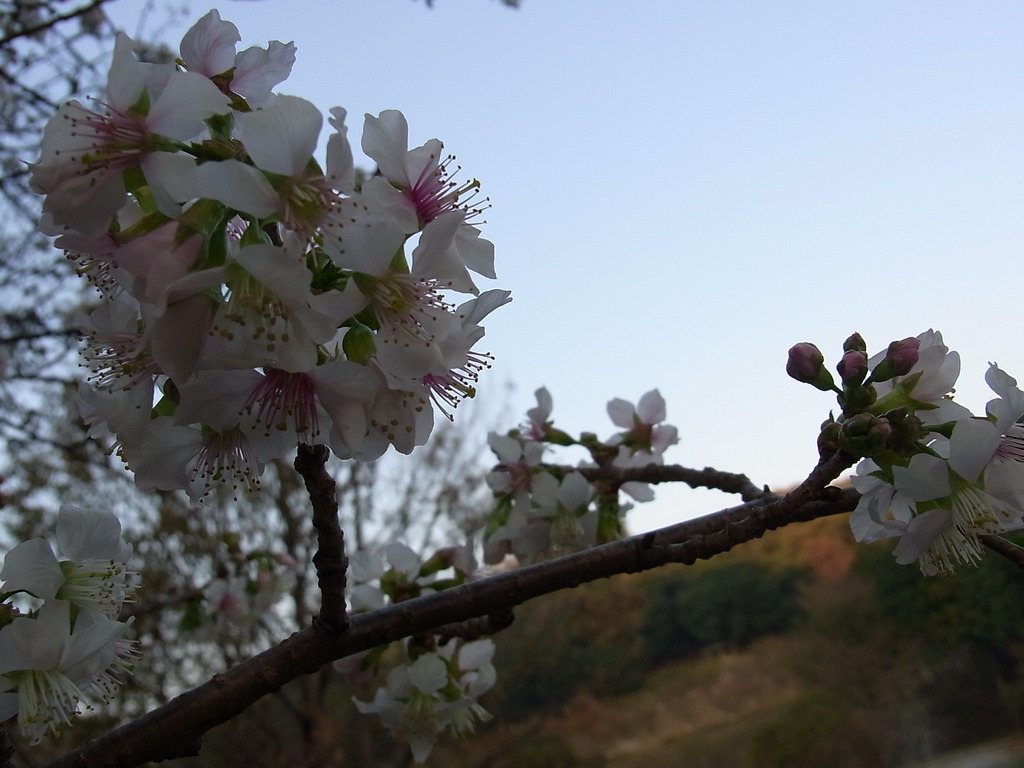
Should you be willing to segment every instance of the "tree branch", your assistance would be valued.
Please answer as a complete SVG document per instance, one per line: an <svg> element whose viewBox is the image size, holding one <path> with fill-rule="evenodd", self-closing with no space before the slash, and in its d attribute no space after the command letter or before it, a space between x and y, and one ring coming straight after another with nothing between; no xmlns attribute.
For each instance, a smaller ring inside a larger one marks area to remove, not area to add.
<svg viewBox="0 0 1024 768"><path fill-rule="evenodd" d="M648 483L683 482L693 488L706 488L739 494L744 501L750 501L772 495L768 488L759 488L752 483L746 475L721 471L709 467L699 470L676 465L649 465L640 467L618 467L612 466L579 468L575 470L580 472L588 481L607 480L619 485L632 481Z"/></svg>
<svg viewBox="0 0 1024 768"><path fill-rule="evenodd" d="M348 563L344 547L344 535L338 516L338 505L335 481L324 468L331 451L324 445L311 446L300 444L294 463L296 471L302 476L313 507L313 524L317 532L318 549L313 558L321 594L321 610L316 620L323 625L328 635L336 635L345 631L349 625L345 597L346 578Z"/></svg>
<svg viewBox="0 0 1024 768"><path fill-rule="evenodd" d="M28 37L49 29L60 23L82 16L98 8L110 0L93 0L85 5L62 14L54 16L32 25L25 26L0 38L0 46L4 46L20 38Z"/></svg>
<svg viewBox="0 0 1024 768"><path fill-rule="evenodd" d="M1020 568L1024 568L1024 548L1013 543L999 536L992 534L987 534L979 537L980 541L987 547L1008 559Z"/></svg>
<svg viewBox="0 0 1024 768"><path fill-rule="evenodd" d="M672 562L691 562L716 555L781 525L851 511L860 496L855 490L823 486L853 462L838 455L825 459L799 487L782 499L751 501L719 513L614 542L385 607L372 612L352 616L349 630L342 634L331 633L326 623L319 622L145 715L48 764L47 768L129 768L142 763L197 754L205 731L232 718L262 697L334 660L414 635L492 615L499 617L532 598L618 574L641 572Z"/></svg>

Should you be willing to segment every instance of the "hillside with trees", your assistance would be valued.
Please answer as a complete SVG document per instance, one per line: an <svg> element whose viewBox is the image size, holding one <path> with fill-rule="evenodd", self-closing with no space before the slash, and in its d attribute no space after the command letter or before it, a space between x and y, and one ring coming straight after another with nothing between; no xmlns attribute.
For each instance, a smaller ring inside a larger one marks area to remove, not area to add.
<svg viewBox="0 0 1024 768"><path fill-rule="evenodd" d="M991 558L954 578L924 579L917 570L894 565L888 544L855 547L845 515L791 526L706 563L587 585L523 608L500 644L497 661L502 684L489 702L498 722L474 741L445 744L427 765L472 766L563 766L567 768L670 768L675 766L749 768L832 766L858 768L916 765L947 753L993 739L1019 737L1024 706L1024 613L1016 597L1024 586L1022 570L1002 558Z"/></svg>

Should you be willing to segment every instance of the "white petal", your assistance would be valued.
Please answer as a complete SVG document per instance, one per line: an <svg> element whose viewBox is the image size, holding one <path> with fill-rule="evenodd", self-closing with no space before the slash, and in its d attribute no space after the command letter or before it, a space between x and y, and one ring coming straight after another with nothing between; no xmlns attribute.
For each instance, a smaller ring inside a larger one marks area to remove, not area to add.
<svg viewBox="0 0 1024 768"><path fill-rule="evenodd" d="M218 12L215 8L197 21L183 36L179 49L181 56L189 71L195 72L211 77L225 72L234 66L235 54L235 45L241 38L237 27L231 22L222 20Z"/></svg>
<svg viewBox="0 0 1024 768"><path fill-rule="evenodd" d="M295 60L296 49L293 43L282 43L278 41L270 41L266 49L254 46L239 53L235 59L235 69L230 88L235 92L245 97L251 107L261 107L269 100L273 87L287 79Z"/></svg>
<svg viewBox="0 0 1024 768"><path fill-rule="evenodd" d="M465 643L459 650L458 657L458 667L463 670L477 669L484 665L490 663L495 652L495 643L490 639L486 638Z"/></svg>
<svg viewBox="0 0 1024 768"><path fill-rule="evenodd" d="M932 509L914 518L908 525L907 530L893 551L897 563L903 565L913 563L924 553L935 539L948 529L952 521L952 513L945 509Z"/></svg>
<svg viewBox="0 0 1024 768"><path fill-rule="evenodd" d="M316 148L323 120L321 113L312 103L299 97L279 95L267 107L248 113L235 113L236 135L242 142L256 166L262 170L287 176L297 176L303 172Z"/></svg>
<svg viewBox="0 0 1024 768"><path fill-rule="evenodd" d="M396 110L385 110L378 118L366 113L362 138L362 148L365 154L376 162L384 176L399 183L405 183L405 156L408 150L408 124L403 114Z"/></svg>
<svg viewBox="0 0 1024 768"><path fill-rule="evenodd" d="M643 394L637 404L637 413L641 421L645 424L652 425L664 421L667 415L666 410L666 404L664 399L660 394L659 390L655 389Z"/></svg>
<svg viewBox="0 0 1024 768"><path fill-rule="evenodd" d="M173 72L166 85L155 100L145 121L148 128L154 132L170 138L183 141L193 138L205 130L204 121L213 115L230 112L230 100L210 80L200 74L188 72Z"/></svg>
<svg viewBox="0 0 1024 768"><path fill-rule="evenodd" d="M632 403L620 398L613 398L607 405L607 412L611 420L615 426L628 430L636 426L634 419L636 412L634 405Z"/></svg>
<svg viewBox="0 0 1024 768"><path fill-rule="evenodd" d="M424 693L434 694L444 687L448 680L448 673L446 663L435 653L427 653L417 659L410 666L408 670L409 681L417 688Z"/></svg>
<svg viewBox="0 0 1024 768"><path fill-rule="evenodd" d="M188 198L201 198L217 200L230 208L261 218L269 216L281 206L280 197L260 170L254 167L236 160L226 160L217 162L209 162L196 166L187 179L187 186L181 188L188 193Z"/></svg>
<svg viewBox="0 0 1024 768"><path fill-rule="evenodd" d="M984 468L991 460L1000 442L1001 434L994 424L984 419L969 418L957 422L953 430L949 443L950 452L949 465L963 478L969 482L975 482Z"/></svg>
<svg viewBox="0 0 1024 768"><path fill-rule="evenodd" d="M915 501L924 501L947 496L950 492L948 465L943 459L925 454L917 454L911 460L908 467L893 467L895 487Z"/></svg>
<svg viewBox="0 0 1024 768"><path fill-rule="evenodd" d="M399 542L394 542L386 547L386 555L389 562L394 568L410 576L414 576L418 573L420 566L420 561L418 555L409 547L403 543Z"/></svg>
<svg viewBox="0 0 1024 768"><path fill-rule="evenodd" d="M78 562L94 558L125 562L131 554L131 547L124 542L121 536L122 528L118 517L110 512L79 508L65 503L60 510L57 523L57 539L61 552L71 560Z"/></svg>
<svg viewBox="0 0 1024 768"><path fill-rule="evenodd" d="M4 581L3 590L9 592L24 590L36 597L46 600L52 599L65 579L50 545L45 539L33 539L17 545L6 554L0 576Z"/></svg>
<svg viewBox="0 0 1024 768"><path fill-rule="evenodd" d="M367 582L380 577L385 571L382 558L379 553L366 550L359 550L349 555L349 565L353 579L357 582Z"/></svg>

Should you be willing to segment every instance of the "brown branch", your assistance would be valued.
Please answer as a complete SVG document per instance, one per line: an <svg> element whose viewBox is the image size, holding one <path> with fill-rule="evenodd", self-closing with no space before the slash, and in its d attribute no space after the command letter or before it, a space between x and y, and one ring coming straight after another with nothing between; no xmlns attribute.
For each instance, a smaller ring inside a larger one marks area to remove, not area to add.
<svg viewBox="0 0 1024 768"><path fill-rule="evenodd" d="M313 558L321 594L321 611L316 620L322 624L329 635L336 635L345 631L349 625L345 599L346 576L348 563L344 547L344 535L338 516L338 505L335 481L325 469L325 465L330 455L329 449L323 445L310 446L303 444L298 447L294 464L296 471L302 476L313 507L313 525L317 532L318 549Z"/></svg>
<svg viewBox="0 0 1024 768"><path fill-rule="evenodd" d="M1024 568L1024 548L1013 543L999 536L992 534L986 534L979 537L980 541L987 547L1008 559L1020 568Z"/></svg>
<svg viewBox="0 0 1024 768"><path fill-rule="evenodd" d="M351 625L346 633L333 635L321 621L145 715L48 764L47 768L127 768L151 761L198 754L202 735L214 726L230 720L260 698L334 660L410 636L492 615L497 617L532 598L618 574L649 570L671 562L688 562L713 556L786 523L852 511L859 497L856 491L822 486L852 462L837 456L824 461L795 492L781 499L748 502L722 512L483 579L351 617Z"/></svg>
<svg viewBox="0 0 1024 768"><path fill-rule="evenodd" d="M514 613L511 608L471 619L431 629L431 634L436 635L438 644L443 645L453 638L469 641L496 634L511 626L514 621Z"/></svg>
<svg viewBox="0 0 1024 768"><path fill-rule="evenodd" d="M98 8L110 0L92 0L92 2L63 14L55 16L35 24L23 27L0 38L0 46L6 45L20 38L28 37L49 29L60 23L82 16Z"/></svg>
<svg viewBox="0 0 1024 768"><path fill-rule="evenodd" d="M0 337L0 345L11 345L29 341L53 338L77 338L81 336L82 332L76 329L56 329L34 332L29 332L8 336Z"/></svg>
<svg viewBox="0 0 1024 768"><path fill-rule="evenodd" d="M649 483L682 482L693 488L706 488L739 494L744 501L751 501L773 495L767 488L758 488L743 474L720 471L710 467L699 470L676 465L652 465L638 467L619 467L611 466L579 468L575 470L580 472L588 481L607 480L619 485L631 481Z"/></svg>

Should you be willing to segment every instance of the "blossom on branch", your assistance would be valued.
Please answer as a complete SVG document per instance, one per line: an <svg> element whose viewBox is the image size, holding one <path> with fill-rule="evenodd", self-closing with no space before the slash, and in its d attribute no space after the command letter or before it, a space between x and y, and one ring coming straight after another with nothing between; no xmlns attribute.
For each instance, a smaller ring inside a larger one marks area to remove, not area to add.
<svg viewBox="0 0 1024 768"><path fill-rule="evenodd" d="M135 575L125 568L133 549L122 540L119 520L109 513L66 506L60 512L57 525L58 548L68 559L58 560L49 543L41 538L23 542L6 554L0 576L3 580L0 595L6 602L25 594L43 604L26 614L9 604L0 621L0 721L18 714L19 729L34 744L48 732L57 733L84 704L108 701L137 656L134 643L124 638L129 624L116 620L125 600L131 599L135 589Z"/></svg>
<svg viewBox="0 0 1024 768"><path fill-rule="evenodd" d="M392 669L388 674L386 685L378 689L371 703L354 699L359 712L376 714L393 734L409 742L416 762L424 762L429 755L438 735L447 729L458 735L465 735L473 731L477 722L489 720L490 714L478 704L478 698L493 686L496 676L491 660L494 652L493 640L483 639L465 643L453 639L433 651L425 652L413 658L410 652L406 662Z"/></svg>
<svg viewBox="0 0 1024 768"><path fill-rule="evenodd" d="M239 30L212 10L184 35L175 64L151 64L137 60L130 38L119 37L104 104L94 112L72 101L47 126L41 160L32 167L34 189L45 196L43 230L54 235L100 291L101 305L86 320L86 357L94 372L81 409L95 437L107 428L116 434L116 449L143 488L183 489L198 503L220 482L239 490L255 490L264 464L302 442L326 442L340 456L372 461L391 447L406 454L425 442L433 426L433 404L448 418L462 399L475 396L477 379L493 358L477 349L486 315L511 300L508 291L478 289L469 273L494 278L493 245L479 236L475 196L480 183L457 184L437 138L410 151L407 120L394 109L366 121L363 143L385 174L358 190L343 108L332 108L325 170L314 156L324 117L310 101L272 92L290 73L295 46L277 43L236 53Z"/></svg>

